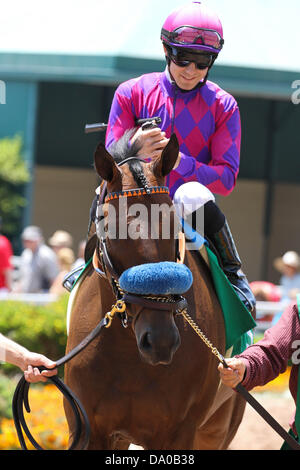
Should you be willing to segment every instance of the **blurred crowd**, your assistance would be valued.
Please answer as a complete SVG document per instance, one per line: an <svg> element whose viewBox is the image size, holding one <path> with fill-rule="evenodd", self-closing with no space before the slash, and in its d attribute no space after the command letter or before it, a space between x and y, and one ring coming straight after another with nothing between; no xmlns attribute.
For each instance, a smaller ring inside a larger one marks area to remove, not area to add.
<svg viewBox="0 0 300 470"><path fill-rule="evenodd" d="M281 257L276 258L273 263L274 267L281 275L278 285L264 281L255 281L250 284L256 300L274 302L295 300L298 293L300 293L300 257L296 251L288 251Z"/></svg>
<svg viewBox="0 0 300 470"><path fill-rule="evenodd" d="M273 263L273 267L281 274L278 286L270 282L262 281L257 281L250 283L251 288L255 296L257 301L276 302L282 302L282 311L280 311L274 315L266 315L263 320L271 320L272 325L276 324L283 313L285 305L292 301L296 301L297 294L300 293L300 257L298 253L294 251L287 251L283 256L276 258Z"/></svg>
<svg viewBox="0 0 300 470"><path fill-rule="evenodd" d="M13 251L11 243L1 232L2 221L0 217L0 292L27 293L43 293L60 294L66 291L62 284L65 275L76 267L84 265L84 257L85 241L80 242L77 249L76 256L73 250L73 238L69 232L62 230L57 230L49 239L47 244L44 239L41 228L37 226L27 226L23 231L21 235L23 247L23 251L18 259L17 267L18 271L17 279L14 279L13 272L16 267L13 264Z"/></svg>
<svg viewBox="0 0 300 470"><path fill-rule="evenodd" d="M46 292L57 294L65 292L62 282L66 274L72 270L84 264L85 241L81 241L78 245L76 255L73 250L73 238L69 232L62 230L58 230L49 238L48 243L45 242L41 228L34 226L29 226L24 229L21 235L24 250L18 260L18 280L14 283L12 273L14 268L12 263L13 251L10 241L1 233L1 217L0 219L0 291L23 293L37 293ZM265 281L255 281L250 284L252 290L257 300L273 302L295 300L296 296L300 291L300 255L294 251L289 251L275 259L273 263L274 267L281 275L278 285Z"/></svg>

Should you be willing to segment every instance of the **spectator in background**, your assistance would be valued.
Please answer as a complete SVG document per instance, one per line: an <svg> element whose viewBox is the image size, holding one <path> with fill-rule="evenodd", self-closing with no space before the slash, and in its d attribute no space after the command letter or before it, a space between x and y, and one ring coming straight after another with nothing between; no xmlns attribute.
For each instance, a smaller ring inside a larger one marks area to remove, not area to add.
<svg viewBox="0 0 300 470"><path fill-rule="evenodd" d="M281 301L287 304L295 300L297 295L300 291L300 258L298 254L294 251L288 251L281 257L274 259L274 266L282 275L280 279ZM272 325L276 324L282 315L283 312L279 312L274 316L272 321Z"/></svg>
<svg viewBox="0 0 300 470"><path fill-rule="evenodd" d="M59 268L56 255L53 250L44 244L43 236L40 228L36 226L27 226L22 233L22 241L25 248L20 257L20 279L15 289L16 292L31 293L35 293L48 292L51 285L59 272Z"/></svg>
<svg viewBox="0 0 300 470"><path fill-rule="evenodd" d="M250 285L251 289L257 301L279 302L281 299L281 292L279 287L272 283L265 281L254 281L250 283Z"/></svg>
<svg viewBox="0 0 300 470"><path fill-rule="evenodd" d="M284 301L295 300L297 295L300 291L300 258L298 254L294 251L288 251L281 257L274 259L274 266L282 275L280 280L281 296L281 300Z"/></svg>
<svg viewBox="0 0 300 470"><path fill-rule="evenodd" d="M61 248L57 255L58 261L59 263L60 271L54 281L50 289L50 293L59 295L65 293L66 291L62 284L65 277L70 271L75 260L74 254L72 249L68 248Z"/></svg>
<svg viewBox="0 0 300 470"><path fill-rule="evenodd" d="M71 234L63 230L58 230L49 238L48 242L51 248L58 254L59 250L63 248L67 248L72 249L73 241Z"/></svg>
<svg viewBox="0 0 300 470"><path fill-rule="evenodd" d="M281 294L280 287L270 282L264 281L254 281L250 283L251 289L257 301L272 302L280 302L281 298ZM263 314L256 318L259 319L259 322L273 322L274 318L274 314L270 308L270 311Z"/></svg>
<svg viewBox="0 0 300 470"><path fill-rule="evenodd" d="M2 219L0 216L0 292L10 291L12 286L12 269L11 259L13 255L13 251L12 246L8 238L1 233L2 225Z"/></svg>

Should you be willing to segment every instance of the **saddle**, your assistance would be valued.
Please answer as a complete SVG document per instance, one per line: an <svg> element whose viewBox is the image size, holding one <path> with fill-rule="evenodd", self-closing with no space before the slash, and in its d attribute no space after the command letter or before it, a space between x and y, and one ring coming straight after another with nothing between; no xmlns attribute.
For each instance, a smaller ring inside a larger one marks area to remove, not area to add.
<svg viewBox="0 0 300 470"><path fill-rule="evenodd" d="M88 240L85 249L84 257L85 263L69 272L64 278L62 283L64 288L69 292L71 292L76 283L84 272L86 271L86 269L90 264L97 245L97 237L96 233L93 233Z"/></svg>

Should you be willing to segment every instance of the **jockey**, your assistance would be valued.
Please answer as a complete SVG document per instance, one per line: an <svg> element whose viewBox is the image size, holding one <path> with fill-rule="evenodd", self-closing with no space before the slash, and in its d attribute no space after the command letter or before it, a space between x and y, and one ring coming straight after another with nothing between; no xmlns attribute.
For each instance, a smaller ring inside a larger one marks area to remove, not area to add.
<svg viewBox="0 0 300 470"><path fill-rule="evenodd" d="M123 135L125 131L135 127L135 120L157 116L161 118L161 126L144 130L140 126L131 139L131 144L137 141L140 149L138 155L151 158L159 156L169 140L172 133L176 134L180 146L180 150L176 164L167 178L166 183L170 190L170 196L180 204L191 197L190 183L197 183L198 193L194 191L196 211L198 209L197 198L203 199L200 194L203 189L210 194L204 207L205 234L213 244L219 256L224 272L249 310L254 310L255 300L246 278L241 269L241 262L225 217L215 203L213 193L225 196L231 193L235 185L239 169L241 130L239 109L236 100L216 84L208 80L208 74L224 44L222 25L217 15L200 2L192 2L171 13L164 22L161 32L161 38L167 63L165 71L161 73L150 73L124 82L116 90L111 107L106 138L107 149Z"/></svg>

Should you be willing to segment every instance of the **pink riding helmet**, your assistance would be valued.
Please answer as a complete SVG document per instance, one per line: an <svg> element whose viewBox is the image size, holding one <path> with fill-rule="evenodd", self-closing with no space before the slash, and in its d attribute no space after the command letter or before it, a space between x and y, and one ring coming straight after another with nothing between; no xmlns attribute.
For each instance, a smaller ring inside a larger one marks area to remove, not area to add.
<svg viewBox="0 0 300 470"><path fill-rule="evenodd" d="M166 44L170 46L209 52L211 53L218 54L222 48L224 43L222 25L217 15L202 3L194 1L175 10L168 16L163 25L161 32L161 40Z"/></svg>

